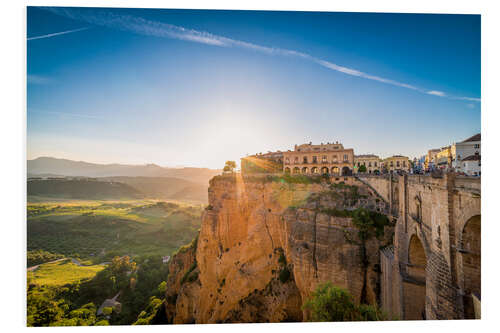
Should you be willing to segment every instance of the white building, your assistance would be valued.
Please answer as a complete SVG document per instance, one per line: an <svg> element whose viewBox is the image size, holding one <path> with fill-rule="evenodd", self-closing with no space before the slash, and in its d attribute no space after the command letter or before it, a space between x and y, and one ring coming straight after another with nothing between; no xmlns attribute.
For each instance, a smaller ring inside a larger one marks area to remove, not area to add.
<svg viewBox="0 0 500 333"><path fill-rule="evenodd" d="M479 155L472 155L462 159L461 164L461 171L470 176L481 176L481 156Z"/></svg>
<svg viewBox="0 0 500 333"><path fill-rule="evenodd" d="M462 172L470 174L464 170L464 165L471 165L473 161L477 165L475 166L480 168L481 142L481 134L479 133L461 142L453 144L451 148L452 162L452 166L456 172ZM479 157L471 160L467 160L465 159L471 156L475 156ZM468 163L461 163L465 161ZM480 173L480 169L478 172Z"/></svg>

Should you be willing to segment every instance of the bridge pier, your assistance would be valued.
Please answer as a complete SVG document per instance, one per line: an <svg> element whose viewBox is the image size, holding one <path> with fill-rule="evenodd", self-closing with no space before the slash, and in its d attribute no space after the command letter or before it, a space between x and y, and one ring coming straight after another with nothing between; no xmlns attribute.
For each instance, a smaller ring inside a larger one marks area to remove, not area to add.
<svg viewBox="0 0 500 333"><path fill-rule="evenodd" d="M393 180L389 177L363 177L363 181L375 188L394 208L394 215L398 217L395 229L394 246L380 252L382 273L381 282L381 306L389 313L401 319L459 319L480 317L480 245L480 216L481 200L480 179L459 177L450 172L441 178L417 175L402 175Z"/></svg>

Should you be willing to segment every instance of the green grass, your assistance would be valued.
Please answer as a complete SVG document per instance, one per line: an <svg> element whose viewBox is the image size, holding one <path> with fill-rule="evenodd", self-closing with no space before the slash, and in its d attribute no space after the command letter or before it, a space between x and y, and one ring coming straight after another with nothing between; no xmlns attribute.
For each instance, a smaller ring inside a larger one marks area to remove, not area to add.
<svg viewBox="0 0 500 333"><path fill-rule="evenodd" d="M78 266L70 261L72 260L68 259L57 262L41 264L37 270L33 271L27 272L27 277L29 282L34 284L46 286L61 286L74 283L85 280L92 279L97 273L106 267L102 265Z"/></svg>
<svg viewBox="0 0 500 333"><path fill-rule="evenodd" d="M28 233L28 250L44 250L52 253L83 258L97 263L108 260L116 255L169 255L181 245L191 242L201 224L201 214L204 208L201 204L195 206L173 202L163 202L151 200L113 201L87 201L75 200L62 202L44 202L28 203L27 211L28 219L27 229Z"/></svg>

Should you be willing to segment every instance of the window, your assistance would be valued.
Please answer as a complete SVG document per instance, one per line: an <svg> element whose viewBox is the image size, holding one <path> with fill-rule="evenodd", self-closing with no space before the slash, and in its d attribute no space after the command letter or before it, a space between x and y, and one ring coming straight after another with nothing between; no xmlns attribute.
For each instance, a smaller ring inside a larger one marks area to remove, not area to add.
<svg viewBox="0 0 500 333"><path fill-rule="evenodd" d="M335 162L337 161L337 155L333 155L332 157L332 161Z"/></svg>
<svg viewBox="0 0 500 333"><path fill-rule="evenodd" d="M360 162L359 163L358 161L357 166L360 167Z"/></svg>
<svg viewBox="0 0 500 333"><path fill-rule="evenodd" d="M298 164L299 160L299 158L297 157L295 157L294 162L294 164Z"/></svg>
<svg viewBox="0 0 500 333"><path fill-rule="evenodd" d="M317 156L313 156L313 162L311 163L317 163Z"/></svg>
<svg viewBox="0 0 500 333"><path fill-rule="evenodd" d="M474 147L475 149L479 149L480 145L479 144L475 144Z"/></svg>
<svg viewBox="0 0 500 333"><path fill-rule="evenodd" d="M393 165L393 161L390 162L390 167L391 167L395 166Z"/></svg>
<svg viewBox="0 0 500 333"><path fill-rule="evenodd" d="M372 166L370 161L368 164L369 168L370 167Z"/></svg>
<svg viewBox="0 0 500 333"><path fill-rule="evenodd" d="M307 156L304 156L303 159L303 163L307 164L308 163L308 159Z"/></svg>
<svg viewBox="0 0 500 333"><path fill-rule="evenodd" d="M344 161L348 161L348 156L346 153L344 156Z"/></svg>
<svg viewBox="0 0 500 333"><path fill-rule="evenodd" d="M289 159L288 156L285 160L285 164L289 164L290 162L289 163Z"/></svg>
<svg viewBox="0 0 500 333"><path fill-rule="evenodd" d="M398 160L396 163L397 167L400 167L400 162Z"/></svg>
<svg viewBox="0 0 500 333"><path fill-rule="evenodd" d="M325 163L327 162L327 157L325 154L322 158L322 162Z"/></svg>
<svg viewBox="0 0 500 333"><path fill-rule="evenodd" d="M377 162L374 162L374 166L377 167Z"/></svg>
<svg viewBox="0 0 500 333"><path fill-rule="evenodd" d="M403 167L406 167L406 161L403 161Z"/></svg>

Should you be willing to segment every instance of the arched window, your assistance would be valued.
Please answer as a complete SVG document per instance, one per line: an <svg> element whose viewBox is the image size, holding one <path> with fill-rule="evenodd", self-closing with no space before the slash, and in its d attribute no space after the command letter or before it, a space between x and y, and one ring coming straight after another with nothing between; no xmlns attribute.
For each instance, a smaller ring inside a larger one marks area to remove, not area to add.
<svg viewBox="0 0 500 333"><path fill-rule="evenodd" d="M312 157L313 159L312 163L318 163L317 158L317 156L314 156Z"/></svg>
<svg viewBox="0 0 500 333"><path fill-rule="evenodd" d="M285 164L290 164L289 158L287 158L289 157L285 158Z"/></svg>
<svg viewBox="0 0 500 333"><path fill-rule="evenodd" d="M299 158L297 155L294 160L294 164L298 164L299 162Z"/></svg>
<svg viewBox="0 0 500 333"><path fill-rule="evenodd" d="M322 157L322 163L326 163L327 161L327 157L328 156L324 155Z"/></svg>
<svg viewBox="0 0 500 333"><path fill-rule="evenodd" d="M308 159L307 156L304 156L303 159L303 163L306 164L308 163Z"/></svg>

